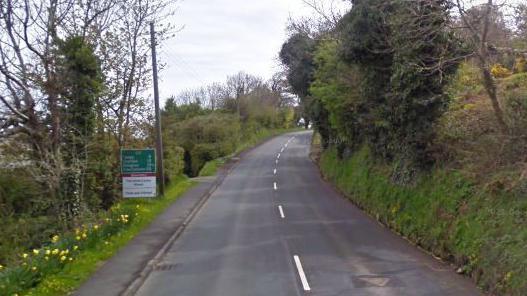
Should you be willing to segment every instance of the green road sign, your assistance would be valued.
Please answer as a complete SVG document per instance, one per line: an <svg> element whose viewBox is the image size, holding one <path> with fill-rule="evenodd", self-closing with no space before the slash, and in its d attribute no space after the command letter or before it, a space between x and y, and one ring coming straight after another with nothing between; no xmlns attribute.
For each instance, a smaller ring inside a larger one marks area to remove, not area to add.
<svg viewBox="0 0 527 296"><path fill-rule="evenodd" d="M121 170L122 174L131 174L152 173L156 173L156 157L154 149L139 149L135 150L131 149L121 149Z"/></svg>

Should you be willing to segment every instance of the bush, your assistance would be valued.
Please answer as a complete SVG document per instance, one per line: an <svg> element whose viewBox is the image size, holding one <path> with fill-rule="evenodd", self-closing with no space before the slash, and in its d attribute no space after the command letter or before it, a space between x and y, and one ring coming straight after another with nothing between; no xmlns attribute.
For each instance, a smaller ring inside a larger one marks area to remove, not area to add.
<svg viewBox="0 0 527 296"><path fill-rule="evenodd" d="M491 69L491 71L492 75L496 78L504 78L509 77L513 73L508 69L503 66L504 65L499 64L495 64Z"/></svg>
<svg viewBox="0 0 527 296"><path fill-rule="evenodd" d="M169 183L176 179L178 177L182 175L185 167L184 160L184 155L185 151L182 147L176 146L174 141L166 141L164 147L164 157L165 181Z"/></svg>
<svg viewBox="0 0 527 296"><path fill-rule="evenodd" d="M175 140L177 144L185 149L187 155L186 160L185 173L191 176L196 176L205 163L213 159L227 155L234 152L240 141L240 124L237 116L227 114L215 113L199 116L178 123L174 128Z"/></svg>

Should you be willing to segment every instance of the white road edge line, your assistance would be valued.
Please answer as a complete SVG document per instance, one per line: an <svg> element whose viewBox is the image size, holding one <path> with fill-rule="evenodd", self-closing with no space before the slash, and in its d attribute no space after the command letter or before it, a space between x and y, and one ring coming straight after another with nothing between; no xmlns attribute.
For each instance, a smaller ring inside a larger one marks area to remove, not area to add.
<svg viewBox="0 0 527 296"><path fill-rule="evenodd" d="M278 153L277 158L278 160L280 158L281 154L282 153Z"/></svg>
<svg viewBox="0 0 527 296"><path fill-rule="evenodd" d="M305 274L299 257L298 255L293 255L296 266L303 288L305 291L309 291L311 290Z"/></svg>
<svg viewBox="0 0 527 296"><path fill-rule="evenodd" d="M275 190L279 189L277 188L277 184L278 183L274 182L274 190Z"/></svg>
<svg viewBox="0 0 527 296"><path fill-rule="evenodd" d="M277 171L277 169L274 169L273 174L276 175Z"/></svg>
<svg viewBox="0 0 527 296"><path fill-rule="evenodd" d="M285 217L283 209L281 205L278 206L278 207L280 214L281 218L284 219Z"/></svg>

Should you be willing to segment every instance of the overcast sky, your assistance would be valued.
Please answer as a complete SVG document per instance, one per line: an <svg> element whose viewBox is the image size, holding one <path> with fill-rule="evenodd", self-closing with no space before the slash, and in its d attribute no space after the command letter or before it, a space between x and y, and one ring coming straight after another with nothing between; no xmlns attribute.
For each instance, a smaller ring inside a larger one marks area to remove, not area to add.
<svg viewBox="0 0 527 296"><path fill-rule="evenodd" d="M184 0L178 2L178 9L171 22L177 25L183 25L184 29L173 38L166 42L160 50L159 57L162 62L166 63L166 69L160 73L160 96L163 101L168 97L186 89L197 87L214 82L224 82L227 76L242 71L269 79L277 69L277 56L282 44L286 38L286 29L287 21L290 15L295 18L304 15L309 15L312 11L303 4L302 0Z"/></svg>

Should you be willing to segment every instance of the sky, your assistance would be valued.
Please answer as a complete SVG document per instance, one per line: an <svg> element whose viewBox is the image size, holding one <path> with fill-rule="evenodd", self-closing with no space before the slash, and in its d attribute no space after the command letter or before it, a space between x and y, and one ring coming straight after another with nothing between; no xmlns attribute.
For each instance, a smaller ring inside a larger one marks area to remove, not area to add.
<svg viewBox="0 0 527 296"><path fill-rule="evenodd" d="M286 26L289 16L295 18L312 14L312 10L304 4L302 0L180 0L177 5L177 11L171 18L170 22L177 26L184 26L183 30L177 33L175 37L165 42L159 50L159 61L166 64L165 68L160 74L160 97L162 101L184 90L199 87L215 82L224 82L227 76L242 71L268 79L278 70L277 56L282 44L287 38Z"/></svg>

